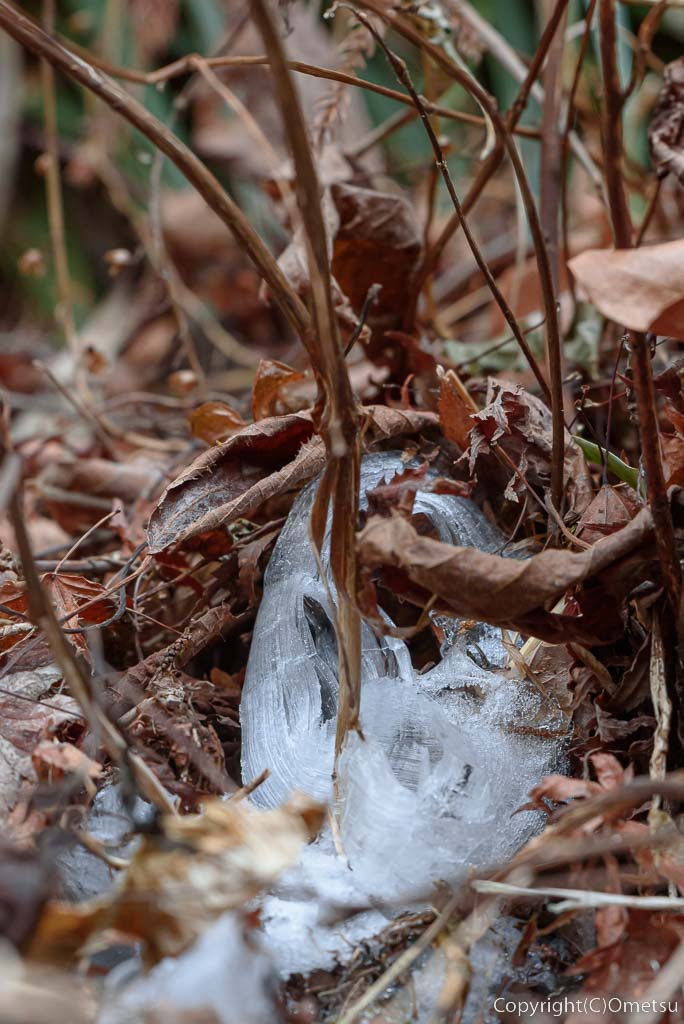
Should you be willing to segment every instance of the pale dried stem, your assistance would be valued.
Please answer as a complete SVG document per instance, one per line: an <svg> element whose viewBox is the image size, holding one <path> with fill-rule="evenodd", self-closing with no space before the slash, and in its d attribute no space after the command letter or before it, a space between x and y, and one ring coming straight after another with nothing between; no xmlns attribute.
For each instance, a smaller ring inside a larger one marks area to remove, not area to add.
<svg viewBox="0 0 684 1024"><path fill-rule="evenodd" d="M341 344L333 297L329 247L321 200L321 191L303 111L281 41L266 0L251 0L252 15L262 37L269 59L294 165L294 186L305 235L315 330L304 339L322 391L323 403L320 430L326 446L328 461L325 473L332 502L331 569L338 597L339 700L335 752L340 752L348 731L358 727L361 678L361 620L356 604L356 567L355 532L359 501L360 419L356 401L352 390ZM313 530L318 539L323 539L320 525Z"/></svg>
<svg viewBox="0 0 684 1024"><path fill-rule="evenodd" d="M45 179L48 220L53 256L58 298L56 318L62 329L74 363L75 378L79 385L83 384L80 363L80 345L73 312L72 291L66 244L66 235L61 178L55 80L54 70L48 60L42 60L40 65L44 119L45 147ZM53 33L55 25L55 0L43 0L43 22L47 32Z"/></svg>

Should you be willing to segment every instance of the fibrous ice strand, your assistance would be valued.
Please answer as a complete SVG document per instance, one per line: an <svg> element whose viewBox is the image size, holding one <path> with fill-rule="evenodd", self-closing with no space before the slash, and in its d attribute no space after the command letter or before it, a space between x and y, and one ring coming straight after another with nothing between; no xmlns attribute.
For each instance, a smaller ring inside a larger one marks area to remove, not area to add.
<svg viewBox="0 0 684 1024"><path fill-rule="evenodd" d="M270 776L251 797L260 806L276 806L298 789L326 803L336 802L337 842L326 832L306 850L299 865L284 878L280 889L264 906L266 929L283 970L305 970L322 965L340 952L339 935L318 927L317 901L374 906L427 890L440 879L457 880L465 871L505 860L540 827L540 817L531 811L514 814L542 776L561 769L566 724L555 698L505 671L507 656L498 630L484 624L468 625L442 617L438 620L445 636L439 663L421 674L414 669L406 643L363 626L361 724L364 738L351 733L338 763L335 794L332 781L338 684L332 585L321 578L309 538L309 516L316 490L316 481L296 501L274 551L265 577L263 598L255 628L241 706L244 781L248 783L268 767ZM472 500L418 489L414 505L444 542L500 553L506 541ZM365 456L362 465L361 496L404 467L399 452ZM354 937L378 924L376 914L350 925ZM328 572L329 532L321 561Z"/></svg>

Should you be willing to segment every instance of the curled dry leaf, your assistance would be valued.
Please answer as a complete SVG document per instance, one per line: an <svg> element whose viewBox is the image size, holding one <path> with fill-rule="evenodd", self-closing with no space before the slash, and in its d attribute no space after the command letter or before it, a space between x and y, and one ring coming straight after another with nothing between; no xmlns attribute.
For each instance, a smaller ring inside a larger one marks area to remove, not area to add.
<svg viewBox="0 0 684 1024"><path fill-rule="evenodd" d="M46 906L28 951L31 957L56 963L70 962L88 937L103 929L112 929L142 941L146 963L153 964L165 956L175 956L190 945L210 923L226 911L240 907L273 883L280 873L294 861L302 845L315 836L323 821L323 808L306 797L297 795L277 809L259 812L246 801L206 800L202 813L162 819L163 838L146 837L131 862L122 886L113 895L75 906L59 902Z"/></svg>
<svg viewBox="0 0 684 1024"><path fill-rule="evenodd" d="M389 520L373 517L358 536L359 560L366 570L383 569L394 590L419 604L424 604L428 596L434 595L442 608L461 617L478 620L512 629L553 642L599 642L619 627L619 619L611 623L604 607L598 621L547 611L570 589L596 576L638 548L652 533L652 518L645 508L623 529L581 552L548 549L522 562L486 553L474 548L457 547L419 535L410 522L395 516Z"/></svg>
<svg viewBox="0 0 684 1024"><path fill-rule="evenodd" d="M275 417L248 426L224 443L200 455L163 493L149 523L148 541L151 552L157 553L169 546L226 525L235 518L249 514L277 490L281 492L307 479L308 463L312 460L311 476L322 467L323 450L307 458L303 452L296 458L301 448L315 434L311 417L305 413Z"/></svg>
<svg viewBox="0 0 684 1024"><path fill-rule="evenodd" d="M684 58L680 57L665 67L662 87L657 105L654 109L648 133L652 159L658 176L662 178L671 172L680 182L684 184Z"/></svg>
<svg viewBox="0 0 684 1024"><path fill-rule="evenodd" d="M670 335L679 338L684 337L684 238L673 241L629 250L590 249L572 259L569 265L576 279L602 314L617 323L636 331Z"/></svg>
<svg viewBox="0 0 684 1024"><path fill-rule="evenodd" d="M325 448L315 434L311 414L301 413L271 418L249 425L222 445L205 452L165 490L150 520L148 531L148 543L152 553L226 526L237 518L253 514L267 499L298 489L322 469L325 461ZM395 436L419 432L435 425L436 417L430 413L394 410L380 405L363 409L366 419L365 444L383 441Z"/></svg>
<svg viewBox="0 0 684 1024"><path fill-rule="evenodd" d="M240 413L226 403L218 401L207 401L195 408L190 415L190 422L193 435L211 445L225 440L244 426L245 422Z"/></svg>
<svg viewBox="0 0 684 1024"><path fill-rule="evenodd" d="M290 400L297 399L291 394L293 386L307 381L309 389L313 389L313 378L302 372L295 370L283 363L275 360L262 359L258 365L252 391L252 414L255 422L272 416L298 410L288 407ZM312 401L314 396L313 391L310 396Z"/></svg>
<svg viewBox="0 0 684 1024"><path fill-rule="evenodd" d="M524 390L521 386L507 384L490 377L488 381L485 408L471 415L470 446L468 450L470 473L486 468L495 475L508 480L504 495L510 500L518 500L519 493L524 489L523 479L534 486L547 487L551 479L552 433L551 413L544 402ZM581 512L591 500L593 491L585 460L574 444L569 431L564 432L564 472L570 509ZM495 447L503 450L519 471L511 477L510 470L495 457Z"/></svg>
<svg viewBox="0 0 684 1024"><path fill-rule="evenodd" d="M422 243L420 229L413 207L403 195L380 192L344 183L332 185L332 195L339 218L339 226L334 240L332 270L357 315L361 311L369 288L376 284L382 287L368 315L368 324L381 330L400 327L410 291L409 283L420 256Z"/></svg>

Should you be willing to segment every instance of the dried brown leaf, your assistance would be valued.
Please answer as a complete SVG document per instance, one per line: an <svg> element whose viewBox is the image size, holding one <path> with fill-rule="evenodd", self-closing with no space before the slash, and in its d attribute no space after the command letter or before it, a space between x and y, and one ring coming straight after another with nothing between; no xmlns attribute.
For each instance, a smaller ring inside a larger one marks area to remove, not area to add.
<svg viewBox="0 0 684 1024"><path fill-rule="evenodd" d="M626 487L613 487L605 484L600 489L584 512L579 523L580 535L585 542L592 543L601 538L615 532L628 524L638 512L640 507L633 496L633 492Z"/></svg>
<svg viewBox="0 0 684 1024"><path fill-rule="evenodd" d="M674 241L627 250L589 250L573 258L569 265L578 282L601 313L615 322L635 331L648 331L680 337L684 337L684 238Z"/></svg>
<svg viewBox="0 0 684 1024"><path fill-rule="evenodd" d="M240 413L226 403L218 401L207 401L195 408L190 415L190 422L193 435L211 445L224 441L246 425Z"/></svg>
<svg viewBox="0 0 684 1024"><path fill-rule="evenodd" d="M322 468L324 456L322 448L299 450L313 437L313 424L310 416L305 413L271 418L246 427L223 444L212 448L198 457L163 493L149 523L148 542L153 554L203 533L218 529L236 518L250 514L273 494L298 485Z"/></svg>
<svg viewBox="0 0 684 1024"><path fill-rule="evenodd" d="M452 441L464 452L468 449L470 441L470 433L474 424L471 417L476 410L452 369L448 370L440 376L440 393L438 403L438 410L441 428L445 436Z"/></svg>
<svg viewBox="0 0 684 1024"><path fill-rule="evenodd" d="M47 905L32 940L29 953L32 958L58 963L69 963L89 936L102 929L113 929L142 941L146 961L151 965L165 956L174 956L189 946L208 925L225 911L242 906L274 882L280 872L291 864L304 844L317 833L322 822L322 808L306 797L296 795L286 804L274 810L258 811L246 801L206 800L201 814L163 818L163 841L148 836L136 853L120 888L107 897L77 906L56 902Z"/></svg>
<svg viewBox="0 0 684 1024"><path fill-rule="evenodd" d="M376 284L383 287L369 313L368 323L383 330L400 327L409 294L409 283L420 256L422 244L420 228L413 207L403 195L385 193L348 184L335 184L331 191L339 219L339 226L334 237L332 269L336 279L357 314L361 311L369 288Z"/></svg>
<svg viewBox="0 0 684 1024"><path fill-rule="evenodd" d="M310 413L301 413L267 419L246 427L223 444L206 451L165 490L151 518L148 530L150 551L157 553L170 546L226 526L234 519L254 513L267 499L299 488L323 468L325 461L324 445L314 434ZM368 444L404 434L415 433L435 425L436 418L432 414L397 410L382 406L370 406L363 410L367 420L365 440Z"/></svg>
<svg viewBox="0 0 684 1024"><path fill-rule="evenodd" d="M252 390L252 414L255 422L272 416L297 411L288 407L288 395L293 385L308 380L313 384L312 378L308 378L305 373L295 370L283 363L275 360L262 359L258 365Z"/></svg>
<svg viewBox="0 0 684 1024"><path fill-rule="evenodd" d="M524 561L511 560L471 548L456 547L419 535L410 523L396 516L391 519L372 518L358 537L359 559L366 570L385 569L392 579L392 585L420 605L432 594L453 614L511 628L556 643L560 638L577 639L588 632L596 641L601 623L588 623L584 618L547 611L571 588L597 575L639 547L652 534L652 519L645 508L623 529L581 552L546 550Z"/></svg>
<svg viewBox="0 0 684 1024"><path fill-rule="evenodd" d="M502 483L507 478L506 497L514 500L524 489L523 479L534 486L548 487L551 479L552 444L552 429L551 414L545 403L519 386L489 378L487 385L486 406L471 416L470 446L468 452L471 475L482 465ZM564 461L564 478L566 482L569 507L575 511L582 511L589 502L593 493L586 463L582 454L573 442L570 434L565 430ZM518 473L510 477L510 472L495 456L495 447L502 449L518 469Z"/></svg>

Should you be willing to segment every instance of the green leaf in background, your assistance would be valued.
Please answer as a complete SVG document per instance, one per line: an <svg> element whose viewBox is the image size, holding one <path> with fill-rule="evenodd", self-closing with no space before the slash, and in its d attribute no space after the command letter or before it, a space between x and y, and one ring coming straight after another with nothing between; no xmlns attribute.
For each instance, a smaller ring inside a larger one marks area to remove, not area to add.
<svg viewBox="0 0 684 1024"><path fill-rule="evenodd" d="M573 434L573 440L582 451L589 463L602 466L606 461L607 469L623 482L627 484L635 490L639 490L639 471L625 463L615 455L593 442Z"/></svg>

